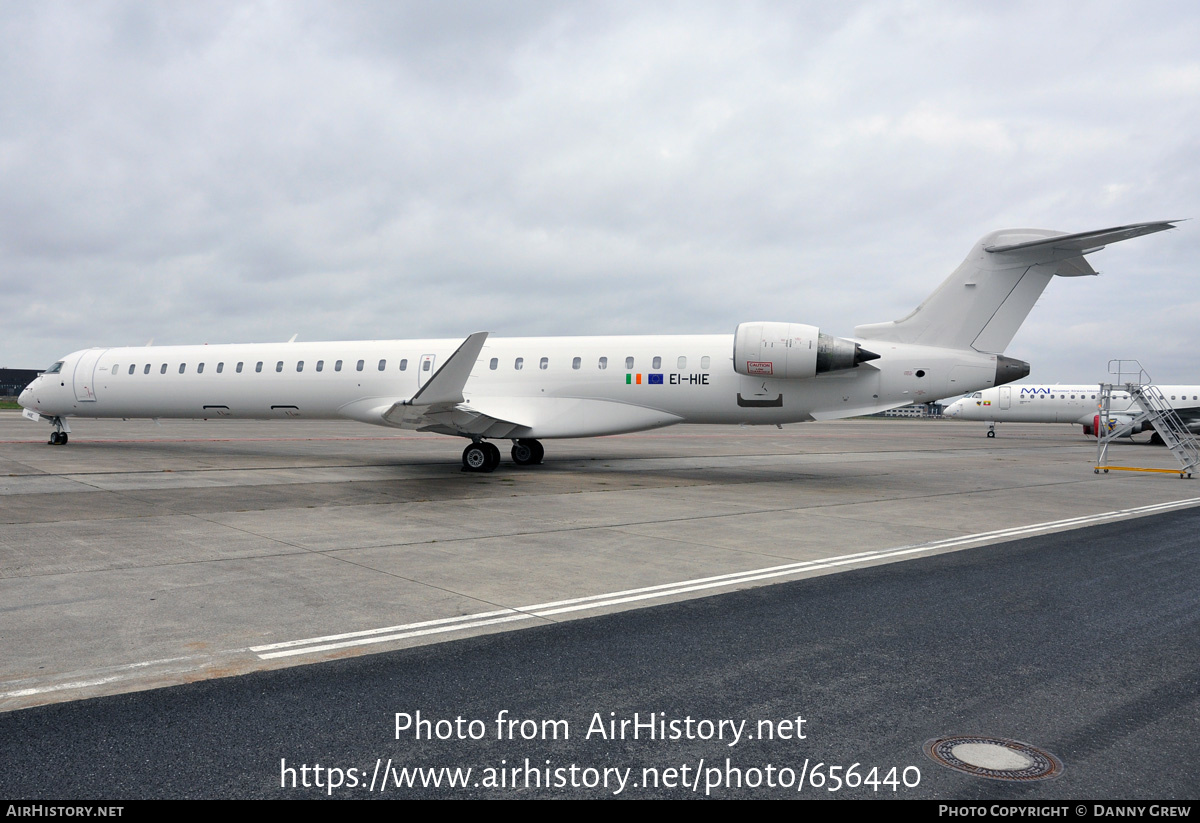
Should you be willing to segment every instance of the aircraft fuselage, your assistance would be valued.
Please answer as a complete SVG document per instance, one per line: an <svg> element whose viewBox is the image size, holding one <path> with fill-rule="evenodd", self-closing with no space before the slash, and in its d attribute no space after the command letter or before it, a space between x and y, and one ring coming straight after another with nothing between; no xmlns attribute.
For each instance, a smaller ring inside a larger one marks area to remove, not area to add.
<svg viewBox="0 0 1200 823"><path fill-rule="evenodd" d="M772 424L853 416L996 385L997 355L871 340L869 346L881 357L869 363L800 380L737 374L732 365L733 335L528 338L489 338L483 346L463 390L464 405L522 423L521 437L582 437L639 430L682 422ZM89 349L66 355L54 373L43 374L21 394L20 405L45 417L119 418L344 419L398 426L380 415L397 400L413 397L459 347L461 339L214 345Z"/></svg>

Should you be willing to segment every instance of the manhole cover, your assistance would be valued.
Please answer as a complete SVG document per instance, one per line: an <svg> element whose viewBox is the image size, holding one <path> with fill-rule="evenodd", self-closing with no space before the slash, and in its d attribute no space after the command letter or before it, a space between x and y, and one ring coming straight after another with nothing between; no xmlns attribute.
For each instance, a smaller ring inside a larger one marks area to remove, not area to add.
<svg viewBox="0 0 1200 823"><path fill-rule="evenodd" d="M984 778L1020 782L1057 778L1063 771L1063 763L1050 753L1019 741L988 737L964 736L932 739L924 744L923 749L932 760L951 769Z"/></svg>

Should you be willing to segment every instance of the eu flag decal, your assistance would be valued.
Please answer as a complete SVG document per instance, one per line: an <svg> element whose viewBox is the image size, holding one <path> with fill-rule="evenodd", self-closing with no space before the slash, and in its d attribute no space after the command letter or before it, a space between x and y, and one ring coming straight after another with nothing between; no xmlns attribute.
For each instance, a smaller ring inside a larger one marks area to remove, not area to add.
<svg viewBox="0 0 1200 823"><path fill-rule="evenodd" d="M656 374L648 374L648 383L651 385L662 385L664 381L663 380L663 374L660 373Z"/></svg>

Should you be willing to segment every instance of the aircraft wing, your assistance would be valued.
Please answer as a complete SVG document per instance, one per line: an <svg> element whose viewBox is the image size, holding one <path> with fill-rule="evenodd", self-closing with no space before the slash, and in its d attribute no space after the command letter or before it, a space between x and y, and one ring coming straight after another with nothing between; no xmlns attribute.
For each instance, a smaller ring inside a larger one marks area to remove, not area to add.
<svg viewBox="0 0 1200 823"><path fill-rule="evenodd" d="M397 427L451 434L462 434L501 438L524 426L516 421L500 419L471 408L465 401L464 389L488 336L488 332L478 332L469 336L428 380L412 398L392 404L382 415L384 421Z"/></svg>
<svg viewBox="0 0 1200 823"><path fill-rule="evenodd" d="M610 400L562 397L467 396L466 386L487 337L487 332L478 332L469 336L412 398L400 401L366 398L357 409L344 409L345 416L369 422L380 422L397 427L453 435L500 439L532 437L576 437L606 435L655 428L681 422L683 417L659 409Z"/></svg>

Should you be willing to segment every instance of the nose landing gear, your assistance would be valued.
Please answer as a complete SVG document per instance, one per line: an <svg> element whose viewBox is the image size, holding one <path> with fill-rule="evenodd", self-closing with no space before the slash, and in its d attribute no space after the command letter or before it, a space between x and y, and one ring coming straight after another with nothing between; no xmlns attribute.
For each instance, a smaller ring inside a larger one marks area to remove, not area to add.
<svg viewBox="0 0 1200 823"><path fill-rule="evenodd" d="M56 417L52 418L42 418L49 420L55 429L51 432L48 442L49 445L66 445L68 441L69 429L61 417Z"/></svg>

